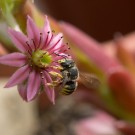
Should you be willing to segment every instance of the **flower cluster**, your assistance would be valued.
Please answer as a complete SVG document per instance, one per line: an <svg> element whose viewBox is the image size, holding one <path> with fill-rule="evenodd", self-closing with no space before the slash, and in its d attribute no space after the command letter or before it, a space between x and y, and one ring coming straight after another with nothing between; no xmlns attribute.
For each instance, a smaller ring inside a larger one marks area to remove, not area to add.
<svg viewBox="0 0 135 135"><path fill-rule="evenodd" d="M55 35L53 31L51 30L49 22L47 17L46 15L45 24L42 30L39 29L34 22L31 17L28 16L27 21L27 36L20 32L16 31L12 29L9 29L9 34L14 44L19 50L21 52L16 52L0 57L0 63L3 64L11 66L19 67L19 68L11 77L5 87L7 88L10 87L17 85L20 96L26 101L30 101L34 99L37 95L43 91L45 91L48 97L51 101L51 102L55 103L55 92L54 90L56 83L53 87L54 79L55 77L55 82L58 82L60 79L60 72L59 68L60 66L58 62L56 62L64 57L68 58L70 56L69 55L65 53L68 48L66 44L63 43L63 34L61 33Z"/></svg>

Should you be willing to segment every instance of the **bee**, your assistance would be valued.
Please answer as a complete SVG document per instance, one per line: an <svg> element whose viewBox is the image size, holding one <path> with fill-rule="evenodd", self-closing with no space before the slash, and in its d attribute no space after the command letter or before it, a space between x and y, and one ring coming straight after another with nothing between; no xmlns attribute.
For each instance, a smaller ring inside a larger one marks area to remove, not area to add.
<svg viewBox="0 0 135 135"><path fill-rule="evenodd" d="M96 89L100 86L100 82L97 76L95 75L94 74L81 72L79 76L79 71L74 61L71 59L64 58L64 59L59 60L59 63L62 68L60 71L62 76L62 78L60 82L61 86L61 88L60 93L64 95L69 95L73 93L76 89L78 85L78 82L83 84L86 87L90 89Z"/></svg>
<svg viewBox="0 0 135 135"><path fill-rule="evenodd" d="M59 63L62 68L60 71L62 75L61 83L62 87L60 91L61 94L65 95L69 95L73 93L76 89L78 85L78 84L77 80L79 76L79 71L75 63L72 59L66 58L59 60Z"/></svg>
<svg viewBox="0 0 135 135"><path fill-rule="evenodd" d="M73 93L76 89L78 85L77 81L75 81L69 80L71 81L67 81L64 85L60 92L62 95L69 95Z"/></svg>

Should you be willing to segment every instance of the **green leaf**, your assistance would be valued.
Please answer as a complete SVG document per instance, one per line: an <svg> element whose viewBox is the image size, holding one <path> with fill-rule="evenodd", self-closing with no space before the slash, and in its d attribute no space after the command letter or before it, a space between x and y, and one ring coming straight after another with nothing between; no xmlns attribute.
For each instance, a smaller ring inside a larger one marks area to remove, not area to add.
<svg viewBox="0 0 135 135"><path fill-rule="evenodd" d="M0 0L0 7L2 15L2 16L8 25L13 28L16 28L18 25L14 16L14 13L18 11L16 10L20 10L20 6L24 5L22 4L25 3L25 0Z"/></svg>
<svg viewBox="0 0 135 135"><path fill-rule="evenodd" d="M12 11L14 4L14 0L1 0L0 3L0 7L3 13L4 11L4 13Z"/></svg>

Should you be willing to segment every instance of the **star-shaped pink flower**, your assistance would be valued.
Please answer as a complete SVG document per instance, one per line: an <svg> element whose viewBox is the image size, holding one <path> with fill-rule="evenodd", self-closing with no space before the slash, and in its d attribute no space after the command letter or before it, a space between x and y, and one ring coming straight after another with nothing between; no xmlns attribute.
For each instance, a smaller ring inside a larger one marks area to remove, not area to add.
<svg viewBox="0 0 135 135"><path fill-rule="evenodd" d="M50 27L50 25L47 16L46 16L44 28L40 30L35 24L31 17L28 16L27 21L27 36L20 32L16 31L12 29L9 29L9 34L13 42L16 47L21 52L17 52L13 53L0 57L0 63L3 64L11 66L19 67L19 68L11 77L7 83L5 87L7 88L10 87L17 85L20 96L26 101L30 101L34 99L38 94L44 90L51 101L51 102L55 103L55 93L54 88L56 88L48 85L53 83L52 75L51 77L50 72L61 73L57 69L52 67L58 67L59 65L58 60L63 59L63 55L64 56L68 57L68 55L64 53L67 48L67 47L63 42L63 35L64 34L60 33L56 35L55 36Z"/></svg>

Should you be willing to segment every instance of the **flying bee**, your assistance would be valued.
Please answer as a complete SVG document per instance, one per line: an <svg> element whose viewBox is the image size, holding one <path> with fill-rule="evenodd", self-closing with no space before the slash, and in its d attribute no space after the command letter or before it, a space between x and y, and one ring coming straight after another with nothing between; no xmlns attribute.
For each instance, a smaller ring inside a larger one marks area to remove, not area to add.
<svg viewBox="0 0 135 135"><path fill-rule="evenodd" d="M58 62L62 68L60 71L62 75L61 83L62 87L60 91L61 94L65 95L69 95L73 93L76 89L78 84L77 80L79 76L79 74L78 67L77 69L75 62L71 59L65 58L58 61Z"/></svg>

